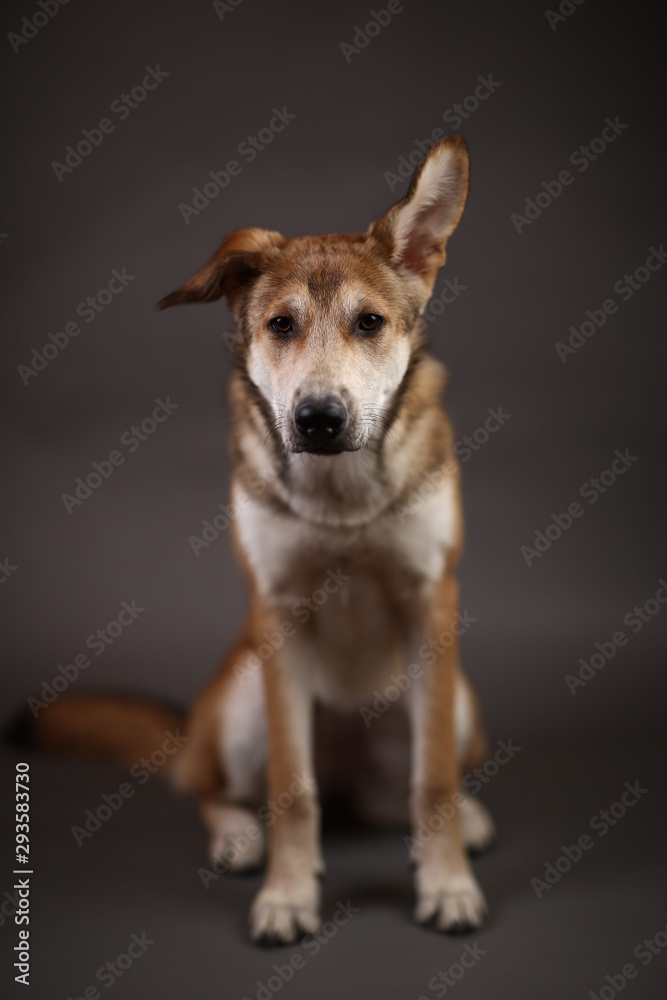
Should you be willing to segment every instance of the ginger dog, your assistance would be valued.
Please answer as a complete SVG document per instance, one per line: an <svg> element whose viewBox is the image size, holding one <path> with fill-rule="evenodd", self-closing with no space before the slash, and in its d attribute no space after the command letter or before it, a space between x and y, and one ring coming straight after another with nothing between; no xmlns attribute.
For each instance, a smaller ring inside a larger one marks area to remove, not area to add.
<svg viewBox="0 0 667 1000"><path fill-rule="evenodd" d="M219 672L196 702L187 723L188 740L172 766L175 784L198 795L215 858L248 829L254 833L232 866L240 869L260 863L269 831L266 879L251 908L251 934L256 941L291 942L320 925L320 823L314 759L314 705L319 702L349 710L362 706L412 661L425 665L399 699L409 718L411 737L410 809L414 838L416 919L450 932L479 927L486 911L485 899L471 870L466 848L484 848L494 835L487 810L460 790L461 771L484 759L484 738L473 692L461 673L456 628L458 605L456 570L462 542L460 481L450 426L442 405L445 371L425 350L423 315L466 200L469 168L466 142L452 134L435 145L414 173L407 195L362 234L291 238L255 227L236 231L188 282L160 302L160 308L225 299L236 322L236 369L230 386L233 411L231 499L238 513L232 524L236 551L250 590L250 608L238 639ZM133 706L142 738L130 748L105 746L130 760L174 719L168 714ZM263 803L288 793L296 779L300 788L265 833L257 819ZM398 518L395 508L427 481L439 485L408 517ZM294 609L302 594L321 594L315 613L295 621ZM433 836L420 839L417 832L435 816L442 817ZM256 655L267 635L281 637L267 657ZM102 730L93 720L104 707L89 704L88 729ZM107 729L124 710L118 702L107 710ZM44 725L58 726L58 704L46 712Z"/></svg>

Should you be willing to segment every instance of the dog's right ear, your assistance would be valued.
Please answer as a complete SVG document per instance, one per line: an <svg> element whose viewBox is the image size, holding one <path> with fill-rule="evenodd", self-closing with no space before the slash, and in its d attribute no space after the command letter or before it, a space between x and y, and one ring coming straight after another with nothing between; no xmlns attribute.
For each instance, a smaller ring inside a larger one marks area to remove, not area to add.
<svg viewBox="0 0 667 1000"><path fill-rule="evenodd" d="M161 310L172 306L190 303L215 301L224 295L232 312L240 292L255 278L259 275L271 255L276 253L287 241L280 233L253 227L234 231L227 236L220 247L200 270L182 286L161 300L157 307Z"/></svg>

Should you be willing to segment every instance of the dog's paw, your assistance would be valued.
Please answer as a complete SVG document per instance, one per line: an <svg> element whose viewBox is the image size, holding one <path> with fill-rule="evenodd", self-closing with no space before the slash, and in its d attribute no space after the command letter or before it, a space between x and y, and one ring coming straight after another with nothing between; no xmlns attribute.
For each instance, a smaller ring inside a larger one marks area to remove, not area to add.
<svg viewBox="0 0 667 1000"><path fill-rule="evenodd" d="M447 933L461 933L478 928L482 925L488 909L483 893L473 876L468 873L444 879L424 879L425 886L417 889L417 903L415 909L415 919L420 923L434 922L438 929Z"/></svg>
<svg viewBox="0 0 667 1000"><path fill-rule="evenodd" d="M265 834L257 818L249 811L240 807L229 805L220 805L209 809L208 818L211 835L209 846L209 855L214 864L225 866L225 871L236 872L253 871L262 866L265 853Z"/></svg>
<svg viewBox="0 0 667 1000"><path fill-rule="evenodd" d="M487 850L496 842L496 830L494 822L489 812L484 805L475 798L466 795L463 800L460 809L462 837L467 850L473 854L477 854Z"/></svg>
<svg viewBox="0 0 667 1000"><path fill-rule="evenodd" d="M266 885L259 893L252 906L250 916L250 931L252 939L267 945L293 943L305 934L317 932L321 925L321 919L319 911L319 886L316 879L307 883Z"/></svg>
<svg viewBox="0 0 667 1000"><path fill-rule="evenodd" d="M234 873L251 872L256 871L264 865L265 847L263 835L253 841L242 835L221 834L209 842L209 853L212 863L224 866L226 871Z"/></svg>

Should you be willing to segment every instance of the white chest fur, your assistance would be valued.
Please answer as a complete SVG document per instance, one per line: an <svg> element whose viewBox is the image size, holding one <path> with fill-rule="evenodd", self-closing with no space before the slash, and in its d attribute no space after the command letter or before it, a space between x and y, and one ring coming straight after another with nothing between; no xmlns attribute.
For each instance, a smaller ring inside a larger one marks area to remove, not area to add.
<svg viewBox="0 0 667 1000"><path fill-rule="evenodd" d="M237 522L239 539L252 569L259 591L266 600L283 603L303 593L303 588L327 571L343 566L350 575L377 574L386 579L387 588L420 585L427 586L438 580L444 569L447 551L454 543L458 531L455 486L451 477L445 477L437 489L425 499L416 494L409 506L393 504L367 522L349 524L329 523L324 519L310 520L293 512L281 513L239 488L233 497L239 511Z"/></svg>
<svg viewBox="0 0 667 1000"><path fill-rule="evenodd" d="M291 511L284 514L237 488L233 498L238 507L237 531L263 602L282 619L296 621L297 632L290 644L296 655L305 655L312 664L315 689L324 700L346 704L361 703L393 670L400 670L406 641L411 632L415 615L444 571L448 551L458 535L456 490L452 478L445 478L432 495L399 509L394 504L365 524L342 525L310 521Z"/></svg>

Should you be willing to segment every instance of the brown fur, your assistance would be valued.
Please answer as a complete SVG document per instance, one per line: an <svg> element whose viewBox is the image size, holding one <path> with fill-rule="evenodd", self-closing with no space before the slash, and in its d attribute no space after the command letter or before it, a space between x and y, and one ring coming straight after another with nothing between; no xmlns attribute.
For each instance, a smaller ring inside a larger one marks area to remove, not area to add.
<svg viewBox="0 0 667 1000"><path fill-rule="evenodd" d="M186 714L151 701L128 697L87 694L72 694L61 698L42 710L36 718L28 721L28 735L39 748L54 752L78 756L111 758L132 765L142 757L148 756L160 747L169 732L184 731Z"/></svg>
<svg viewBox="0 0 667 1000"><path fill-rule="evenodd" d="M232 492L243 512L233 524L234 546L250 590L250 608L241 636L192 709L188 724L189 741L175 763L175 784L200 796L203 816L219 846L263 797L254 781L253 740L268 732L266 776L270 801L288 793L298 775L304 788L272 824L266 881L251 911L254 937L287 941L319 926L318 877L323 867L319 843L320 810L314 781L313 686L340 642L335 616L344 603L309 621L261 665L262 686L251 697L263 699L263 709L239 688L237 673L247 656L261 646L264 633L278 630L288 619L294 593L314 592L329 567L338 565L374 601L381 601L382 631L376 638L388 657L384 667L401 671L407 638L433 640L452 627L458 607L456 568L463 539L459 468L453 453L453 433L442 406L445 369L426 354L421 316L445 258L447 241L462 213L468 185L468 158L464 140L452 135L434 147L416 171L406 196L363 234L292 238L255 228L232 232L208 262L185 284L160 302L161 307L226 298L236 322L237 370L231 381L233 474ZM479 709L470 687L460 676L458 639L440 651L424 673L423 699L412 697L414 761L411 789L412 819L415 832L452 801L457 806L432 838L415 844L417 916L449 931L479 925L485 906L465 855L460 805L460 768L478 762L486 750ZM294 455L311 449L300 440L293 415L300 401L324 387L342 400L347 419L337 454L299 464ZM402 535L391 512L436 472L441 472L443 513L422 514ZM319 680L341 688L331 698L355 698L363 688L353 645L334 677ZM455 691L462 683L469 699L471 727L462 761L455 740ZM356 316L366 313L383 317L374 336L360 336ZM364 640L368 616L351 605L346 625ZM274 316L289 317L290 331L284 338L271 330ZM320 630L332 621L331 649L321 647ZM426 544L421 562L410 550L412 526L417 544ZM235 727L235 745L223 751L226 724ZM248 698L247 734L236 714ZM51 723L55 731L63 720L55 712Z"/></svg>

